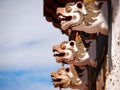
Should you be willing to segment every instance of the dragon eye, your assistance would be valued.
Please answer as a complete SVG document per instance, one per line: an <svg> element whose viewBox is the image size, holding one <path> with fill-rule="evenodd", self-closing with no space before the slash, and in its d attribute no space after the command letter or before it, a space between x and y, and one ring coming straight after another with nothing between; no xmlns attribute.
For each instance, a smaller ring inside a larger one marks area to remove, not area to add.
<svg viewBox="0 0 120 90"><path fill-rule="evenodd" d="M69 68L66 68L66 72L69 72L70 71Z"/></svg>
<svg viewBox="0 0 120 90"><path fill-rule="evenodd" d="M77 3L77 7L79 8L82 8L82 3Z"/></svg>
<svg viewBox="0 0 120 90"><path fill-rule="evenodd" d="M70 42L70 45L73 46L74 46L74 42Z"/></svg>

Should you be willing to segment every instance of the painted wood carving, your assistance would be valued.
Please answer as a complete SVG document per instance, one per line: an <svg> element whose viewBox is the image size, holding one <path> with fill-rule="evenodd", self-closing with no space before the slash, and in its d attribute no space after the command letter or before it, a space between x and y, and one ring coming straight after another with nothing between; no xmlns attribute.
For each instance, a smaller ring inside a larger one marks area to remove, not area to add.
<svg viewBox="0 0 120 90"><path fill-rule="evenodd" d="M97 67L97 63L92 59L87 51L87 49L84 45L82 40L80 38L80 40L76 42L73 40L69 41L65 41L63 42L59 45L57 45L53 46L53 48L54 56L57 62L59 63L63 63L72 64L76 66L80 66L79 67L81 66L90 65L94 67Z"/></svg>
<svg viewBox="0 0 120 90"><path fill-rule="evenodd" d="M58 7L56 11L56 12L58 16L58 20L60 21L61 29L63 30L67 30L71 29L72 30L83 31L87 33L96 33L100 32L105 35L109 34L108 33L108 24L107 20L106 20L108 16L107 9L107 2L104 1L100 2L102 1L89 2L85 2L82 0L78 1L77 3L73 2L71 3L67 3L65 7Z"/></svg>
<svg viewBox="0 0 120 90"><path fill-rule="evenodd" d="M54 85L54 87L65 88L69 88L76 89L83 88L84 90L88 90L88 88L87 84L82 77L83 75L78 74L74 68L73 64L72 66L71 64L70 67L66 68L59 68L55 73L55 71L51 73L51 77Z"/></svg>
<svg viewBox="0 0 120 90"><path fill-rule="evenodd" d="M69 39L68 41L64 41L57 45L53 45L53 51L56 62L62 64L62 68L60 67L56 72L52 72L51 75L52 81L54 85L54 87L64 88L68 88L84 90L96 90L96 85L96 81L102 66L103 66L107 52L107 48L108 32L108 1L106 0L49 0L44 0L44 17L45 15L47 21L52 22L55 27L60 29L61 30L63 34L69 35ZM64 64L68 64L69 66L68 68L64 68ZM104 71L103 68L102 71ZM99 89L97 89L97 90L101 90Z"/></svg>

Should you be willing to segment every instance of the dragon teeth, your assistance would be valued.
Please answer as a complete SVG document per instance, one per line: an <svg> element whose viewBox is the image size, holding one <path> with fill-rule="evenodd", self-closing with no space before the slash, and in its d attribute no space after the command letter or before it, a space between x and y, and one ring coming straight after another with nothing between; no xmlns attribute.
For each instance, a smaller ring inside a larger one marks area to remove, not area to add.
<svg viewBox="0 0 120 90"><path fill-rule="evenodd" d="M54 54L60 54L58 52L54 52Z"/></svg>
<svg viewBox="0 0 120 90"><path fill-rule="evenodd" d="M65 17L61 15L59 17L62 21L63 19L64 21Z"/></svg>

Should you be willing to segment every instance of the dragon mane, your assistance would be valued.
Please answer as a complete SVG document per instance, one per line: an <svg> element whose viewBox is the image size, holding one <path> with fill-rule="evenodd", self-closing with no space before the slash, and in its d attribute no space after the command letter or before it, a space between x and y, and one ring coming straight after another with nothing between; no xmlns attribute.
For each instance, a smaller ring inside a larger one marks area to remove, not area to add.
<svg viewBox="0 0 120 90"><path fill-rule="evenodd" d="M85 3L85 7L87 12L87 14L84 18L84 21L83 21L86 26L92 25L90 24L93 23L97 20L96 17L100 14L100 10L103 3L102 2L97 5L97 4L94 3L96 2L88 2L90 3Z"/></svg>

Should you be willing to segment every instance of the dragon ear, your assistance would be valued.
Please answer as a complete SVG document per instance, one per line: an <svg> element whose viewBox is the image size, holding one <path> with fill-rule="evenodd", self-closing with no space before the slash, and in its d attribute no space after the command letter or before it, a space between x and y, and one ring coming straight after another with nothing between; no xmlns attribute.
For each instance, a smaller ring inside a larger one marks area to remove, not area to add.
<svg viewBox="0 0 120 90"><path fill-rule="evenodd" d="M67 73L68 72L71 70L68 68L65 69Z"/></svg>

